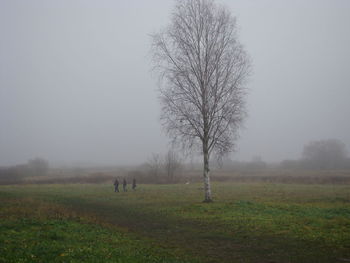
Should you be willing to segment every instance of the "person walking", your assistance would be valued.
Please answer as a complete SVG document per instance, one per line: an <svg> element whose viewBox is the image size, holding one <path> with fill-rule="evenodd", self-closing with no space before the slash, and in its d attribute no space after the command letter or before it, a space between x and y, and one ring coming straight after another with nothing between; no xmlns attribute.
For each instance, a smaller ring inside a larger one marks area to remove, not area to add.
<svg viewBox="0 0 350 263"><path fill-rule="evenodd" d="M117 178L114 183L115 192L119 192L119 182Z"/></svg>
<svg viewBox="0 0 350 263"><path fill-rule="evenodd" d="M136 190L136 180L137 179L133 178L132 185L132 189L135 190Z"/></svg>
<svg viewBox="0 0 350 263"><path fill-rule="evenodd" d="M123 180L123 191L126 192L127 190L127 183L125 177Z"/></svg>

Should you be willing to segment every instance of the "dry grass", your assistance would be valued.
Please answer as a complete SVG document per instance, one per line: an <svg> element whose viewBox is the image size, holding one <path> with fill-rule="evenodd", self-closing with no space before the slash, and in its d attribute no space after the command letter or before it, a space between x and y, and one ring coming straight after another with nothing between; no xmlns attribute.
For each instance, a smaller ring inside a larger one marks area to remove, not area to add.
<svg viewBox="0 0 350 263"><path fill-rule="evenodd" d="M279 169L275 168L271 169L264 169L227 170L213 169L211 172L211 179L215 182L256 182L298 184L350 184L350 170L303 170ZM136 177L137 183L148 184L187 183L185 182L198 183L202 182L202 170L185 170L169 183L168 178L164 175L156 177L144 171L138 170L130 170L132 171L122 173L114 172L71 174L68 176L57 175L15 178L12 179L8 178L4 179L0 178L0 185L33 184L95 184L108 183L112 184L116 177L122 178L125 177L129 182Z"/></svg>

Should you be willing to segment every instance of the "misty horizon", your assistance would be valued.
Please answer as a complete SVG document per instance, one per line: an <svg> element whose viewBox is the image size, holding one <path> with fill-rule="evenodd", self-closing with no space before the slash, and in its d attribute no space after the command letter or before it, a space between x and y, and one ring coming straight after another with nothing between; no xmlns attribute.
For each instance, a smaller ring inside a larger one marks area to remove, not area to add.
<svg viewBox="0 0 350 263"><path fill-rule="evenodd" d="M20 164L36 157L44 158L54 165L70 165L75 163L101 165L130 165L144 163L152 153L165 153L170 147L170 140L163 131L159 121L160 111L157 88L157 79L151 71L150 47L151 43L150 34L157 32L169 23L169 16L174 4L172 0L132 1L46 1L34 0L29 2L19 1L0 1L0 166ZM226 5L237 18L239 38L253 62L253 73L248 82L247 110L248 115L236 144L236 150L228 157L233 160L250 160L255 156L261 156L263 161L276 162L286 159L300 159L304 145L312 141L335 138L346 144L348 153L350 148L350 103L350 52L349 17L350 2L345 0L301 1L234 1L223 0L218 2Z"/></svg>

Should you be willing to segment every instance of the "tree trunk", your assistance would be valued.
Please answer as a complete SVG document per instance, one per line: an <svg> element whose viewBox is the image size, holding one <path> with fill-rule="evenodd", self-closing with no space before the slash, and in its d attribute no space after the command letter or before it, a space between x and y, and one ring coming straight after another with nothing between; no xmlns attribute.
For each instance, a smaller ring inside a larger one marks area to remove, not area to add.
<svg viewBox="0 0 350 263"><path fill-rule="evenodd" d="M204 178L204 184L205 198L203 202L212 202L211 191L210 182L210 178L209 161L209 155L207 151L204 151L203 156L204 154L204 170L203 174Z"/></svg>

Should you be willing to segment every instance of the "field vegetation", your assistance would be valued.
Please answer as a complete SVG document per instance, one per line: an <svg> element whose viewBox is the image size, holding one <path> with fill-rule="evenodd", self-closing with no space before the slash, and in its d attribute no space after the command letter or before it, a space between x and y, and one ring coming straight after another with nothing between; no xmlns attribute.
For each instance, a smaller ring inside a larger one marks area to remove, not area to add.
<svg viewBox="0 0 350 263"><path fill-rule="evenodd" d="M210 204L201 203L202 195L202 185L198 183L165 185L138 185L137 191L114 193L112 184L21 185L0 187L1 204L0 209L1 225L0 250L0 262L205 262L345 262L350 260L350 185L310 184L281 184L258 182L241 183L225 182L213 183L214 203Z"/></svg>

